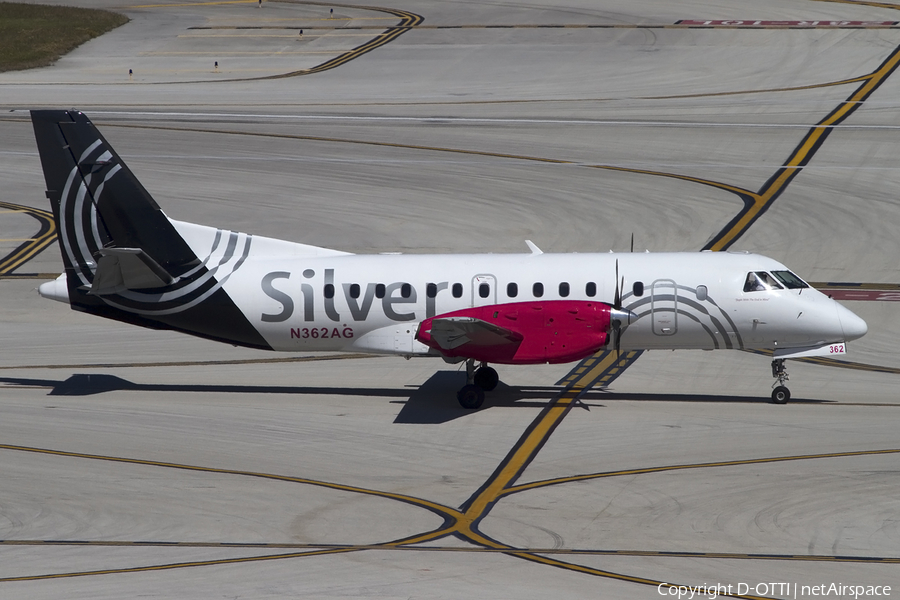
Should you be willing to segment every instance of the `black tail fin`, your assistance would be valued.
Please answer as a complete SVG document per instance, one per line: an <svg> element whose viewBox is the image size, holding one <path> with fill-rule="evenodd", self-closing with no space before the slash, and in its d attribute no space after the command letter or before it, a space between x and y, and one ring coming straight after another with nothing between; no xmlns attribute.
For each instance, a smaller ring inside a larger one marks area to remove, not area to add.
<svg viewBox="0 0 900 600"><path fill-rule="evenodd" d="M30 112L50 200L57 223L71 306L75 309L154 328L170 328L221 341L262 348L270 347L221 288L228 275L216 280L216 268L207 269L205 260L200 260L150 195L87 117L76 111L39 110ZM227 259L231 261L231 273L238 268L249 253L250 236L220 231L215 240L227 236Z"/></svg>
<svg viewBox="0 0 900 600"><path fill-rule="evenodd" d="M80 112L60 111L32 111L32 120L50 200L57 219L66 268L74 271L81 285L90 285L96 253L103 247L139 248L176 276L200 264L194 253L173 227L153 199L87 117Z"/></svg>

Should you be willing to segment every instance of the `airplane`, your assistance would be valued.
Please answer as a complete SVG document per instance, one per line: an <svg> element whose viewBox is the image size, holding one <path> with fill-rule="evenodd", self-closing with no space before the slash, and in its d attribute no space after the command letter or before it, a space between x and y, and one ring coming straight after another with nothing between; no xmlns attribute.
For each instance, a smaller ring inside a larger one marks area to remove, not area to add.
<svg viewBox="0 0 900 600"><path fill-rule="evenodd" d="M529 252L520 254L362 255L178 221L167 216L85 114L74 110L33 110L30 114L57 229L65 273L39 287L40 296L67 303L75 310L149 328L172 330L238 346L286 352L341 351L439 357L450 363L466 362L466 383L456 395L463 408L478 409L500 380L492 365L572 363L602 351L669 349L730 349L772 352L773 402L783 404L790 399L784 362L788 357L845 355L848 342L864 336L868 325L857 315L811 286L778 261L757 254L724 252L552 254L527 241Z"/></svg>

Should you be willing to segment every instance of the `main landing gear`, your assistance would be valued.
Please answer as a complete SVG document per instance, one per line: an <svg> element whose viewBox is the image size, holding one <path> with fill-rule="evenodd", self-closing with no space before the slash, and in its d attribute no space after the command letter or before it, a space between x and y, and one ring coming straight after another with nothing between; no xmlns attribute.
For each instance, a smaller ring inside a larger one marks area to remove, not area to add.
<svg viewBox="0 0 900 600"><path fill-rule="evenodd" d="M787 404L791 396L789 389L784 385L789 378L785 368L785 359L776 359L772 361L772 376L776 378L777 382L773 384L772 401L777 404Z"/></svg>
<svg viewBox="0 0 900 600"><path fill-rule="evenodd" d="M462 407L468 409L477 409L482 406L484 399L484 392L494 390L499 382L499 376L496 370L488 366L485 362L481 362L476 371L474 359L466 359L466 366L467 384L460 389L457 394L457 398Z"/></svg>

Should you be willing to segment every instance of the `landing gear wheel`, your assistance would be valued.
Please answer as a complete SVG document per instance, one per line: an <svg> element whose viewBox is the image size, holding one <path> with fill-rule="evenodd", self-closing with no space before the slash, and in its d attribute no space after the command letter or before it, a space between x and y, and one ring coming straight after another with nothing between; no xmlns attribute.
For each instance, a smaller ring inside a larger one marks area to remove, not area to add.
<svg viewBox="0 0 900 600"><path fill-rule="evenodd" d="M477 409L482 406L484 399L484 390L477 385L471 384L467 384L457 392L457 399L462 407L468 409Z"/></svg>
<svg viewBox="0 0 900 600"><path fill-rule="evenodd" d="M475 371L474 378L474 384L486 391L491 391L495 389L499 382L499 376L496 370L487 366L482 366Z"/></svg>
<svg viewBox="0 0 900 600"><path fill-rule="evenodd" d="M777 386L772 393L772 401L777 404L786 404L790 401L791 394L788 388L784 386Z"/></svg>
<svg viewBox="0 0 900 600"><path fill-rule="evenodd" d="M772 361L772 374L777 380L772 395L772 401L776 404L787 404L791 397L790 390L784 385L789 379L785 366L785 359L776 359Z"/></svg>

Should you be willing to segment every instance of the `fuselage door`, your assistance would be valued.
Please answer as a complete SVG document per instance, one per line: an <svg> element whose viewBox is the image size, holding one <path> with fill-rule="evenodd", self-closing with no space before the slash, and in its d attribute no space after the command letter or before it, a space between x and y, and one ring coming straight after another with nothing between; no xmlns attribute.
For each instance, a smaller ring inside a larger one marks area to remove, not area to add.
<svg viewBox="0 0 900 600"><path fill-rule="evenodd" d="M480 274L473 277L472 284L472 294L471 307L497 304L497 290L496 277L489 274Z"/></svg>
<svg viewBox="0 0 900 600"><path fill-rule="evenodd" d="M673 280L661 279L653 282L651 288L651 298L652 330L655 335L662 336L674 335L677 331L677 315L678 305L676 284Z"/></svg>

